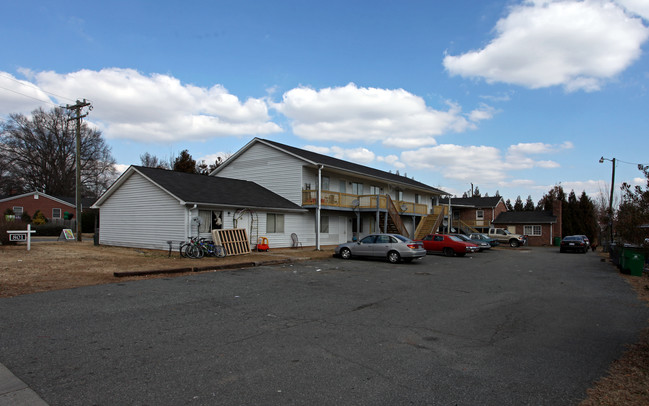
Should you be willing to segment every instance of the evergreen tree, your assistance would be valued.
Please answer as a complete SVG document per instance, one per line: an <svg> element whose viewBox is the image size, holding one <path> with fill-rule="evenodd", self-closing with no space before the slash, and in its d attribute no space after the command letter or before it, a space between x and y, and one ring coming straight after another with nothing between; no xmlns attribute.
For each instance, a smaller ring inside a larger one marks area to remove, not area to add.
<svg viewBox="0 0 649 406"><path fill-rule="evenodd" d="M563 235L572 235L579 234L580 226L580 222L579 209L576 196L573 189L569 194L567 201L564 201L562 207L562 227Z"/></svg>
<svg viewBox="0 0 649 406"><path fill-rule="evenodd" d="M524 211L524 208L522 200L520 196L521 195L518 195L513 207L514 211Z"/></svg>
<svg viewBox="0 0 649 406"><path fill-rule="evenodd" d="M196 162L189 153L187 148L180 153L178 157L175 158L173 168L174 171L189 173L196 173Z"/></svg>
<svg viewBox="0 0 649 406"><path fill-rule="evenodd" d="M535 206L531 196L529 194L524 207L525 212L526 211L533 211L535 210Z"/></svg>
<svg viewBox="0 0 649 406"><path fill-rule="evenodd" d="M478 186L475 186L473 193L473 197L482 197L479 190Z"/></svg>
<svg viewBox="0 0 649 406"><path fill-rule="evenodd" d="M583 190L578 202L579 217L581 218L580 224L580 229L578 234L582 234L588 237L592 244L596 243L599 236L595 208L593 201L592 201Z"/></svg>
<svg viewBox="0 0 649 406"><path fill-rule="evenodd" d="M499 190L496 190L494 197L501 197L500 192L499 194Z"/></svg>
<svg viewBox="0 0 649 406"><path fill-rule="evenodd" d="M642 171L646 179L646 184L644 189L640 186L633 187L625 182L621 186L622 194L622 200L619 206L617 216L617 223L615 227L616 233L622 241L631 243L640 244L644 243L644 239L648 236L646 230L637 227L641 225L649 224L649 167L642 167Z"/></svg>
<svg viewBox="0 0 649 406"><path fill-rule="evenodd" d="M507 199L505 202L506 207L507 211L514 211L514 209L511 203L510 199Z"/></svg>

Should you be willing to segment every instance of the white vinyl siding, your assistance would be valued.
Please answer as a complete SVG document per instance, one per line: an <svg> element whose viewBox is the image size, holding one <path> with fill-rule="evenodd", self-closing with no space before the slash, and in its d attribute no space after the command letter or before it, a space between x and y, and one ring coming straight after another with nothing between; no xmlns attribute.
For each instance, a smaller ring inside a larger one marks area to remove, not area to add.
<svg viewBox="0 0 649 406"><path fill-rule="evenodd" d="M302 166L304 162L292 156L257 142L235 160L223 168L217 175L218 176L252 181L281 196L301 206L302 202L302 191L303 182L309 182L309 180L302 180ZM315 189L317 185L317 180L310 181Z"/></svg>
<svg viewBox="0 0 649 406"><path fill-rule="evenodd" d="M187 211L177 200L161 189L153 184L137 173L133 173L102 205L100 209L100 244L155 249L168 249L167 239L178 243L186 239L186 231Z"/></svg>

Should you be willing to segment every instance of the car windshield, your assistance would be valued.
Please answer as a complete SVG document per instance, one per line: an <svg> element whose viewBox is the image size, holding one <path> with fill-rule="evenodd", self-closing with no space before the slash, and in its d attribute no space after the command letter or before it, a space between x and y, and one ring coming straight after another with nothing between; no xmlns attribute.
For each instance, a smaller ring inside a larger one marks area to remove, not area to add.
<svg viewBox="0 0 649 406"><path fill-rule="evenodd" d="M471 240L467 237L463 235L457 235L454 237L458 238L463 241L469 241Z"/></svg>

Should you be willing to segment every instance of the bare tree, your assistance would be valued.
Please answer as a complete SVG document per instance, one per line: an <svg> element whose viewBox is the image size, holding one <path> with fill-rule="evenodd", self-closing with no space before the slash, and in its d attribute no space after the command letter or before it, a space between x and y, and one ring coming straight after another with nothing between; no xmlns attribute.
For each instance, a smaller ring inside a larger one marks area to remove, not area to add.
<svg viewBox="0 0 649 406"><path fill-rule="evenodd" d="M145 154L140 155L141 165L145 167L148 167L162 169L171 169L169 162L163 160L154 155L152 155L147 152L143 153Z"/></svg>
<svg viewBox="0 0 649 406"><path fill-rule="evenodd" d="M74 196L76 188L75 164L76 144L76 126L73 121L69 121L70 115L65 109L57 107L49 111L38 109L32 112L31 118L20 114L11 114L8 120L0 122L0 160L6 163L6 174L21 185L24 191L38 190L51 195ZM115 161L111 154L110 148L105 142L100 131L83 123L81 130L81 165L82 195L86 197L96 197L110 185L115 175Z"/></svg>

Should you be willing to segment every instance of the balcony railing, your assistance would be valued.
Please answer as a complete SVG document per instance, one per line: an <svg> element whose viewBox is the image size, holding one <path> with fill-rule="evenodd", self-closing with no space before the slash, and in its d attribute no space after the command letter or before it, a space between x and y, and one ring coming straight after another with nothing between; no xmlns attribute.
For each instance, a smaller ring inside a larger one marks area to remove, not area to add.
<svg viewBox="0 0 649 406"><path fill-rule="evenodd" d="M358 195L329 191L321 191L321 206L346 208L377 209L377 196L378 198L378 208L382 210L387 210L386 195ZM428 214L429 210L427 205L395 200L394 203L401 214L417 214L424 215ZM315 206L317 203L317 190L302 190L302 206ZM354 205L356 199L358 204Z"/></svg>

